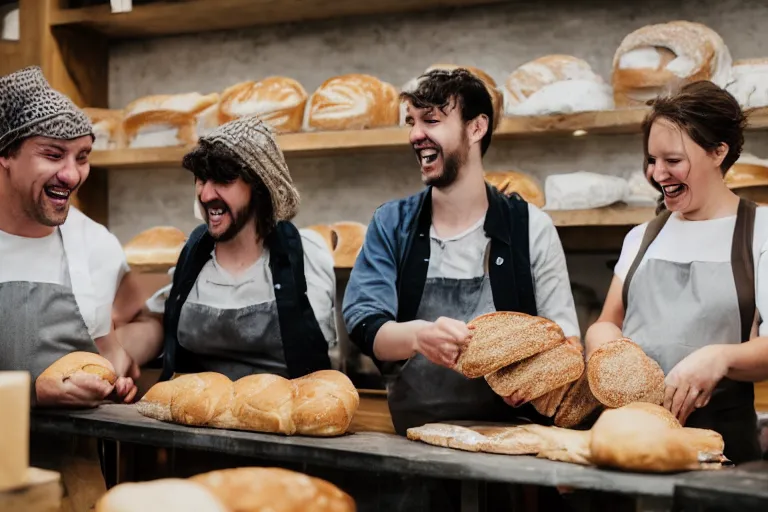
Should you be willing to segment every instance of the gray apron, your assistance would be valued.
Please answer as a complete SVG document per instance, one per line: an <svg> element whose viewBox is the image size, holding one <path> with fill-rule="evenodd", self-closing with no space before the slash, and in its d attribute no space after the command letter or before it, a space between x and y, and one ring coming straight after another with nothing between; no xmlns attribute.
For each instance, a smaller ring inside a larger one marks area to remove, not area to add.
<svg viewBox="0 0 768 512"><path fill-rule="evenodd" d="M288 377L279 322L277 304L275 300L238 309L220 309L196 303L186 302L182 308L177 335L179 343L182 347L195 355L198 363L204 370L221 373L233 380L255 373L269 373Z"/></svg>
<svg viewBox="0 0 768 512"><path fill-rule="evenodd" d="M31 389L32 405L36 403L34 383L37 378L48 366L68 353L79 351L98 353L97 348L89 333L76 299L93 293L93 285L87 265L88 260L79 250L87 244L77 231L68 229L65 223L58 230L62 240L68 275L71 288L57 284L15 281L0 284L0 371L26 370L31 373L32 384Z"/></svg>
<svg viewBox="0 0 768 512"><path fill-rule="evenodd" d="M515 409L505 403L488 385L484 378L470 379L456 371L434 364L420 354L416 354L405 362L402 367L386 376L389 408L397 434L405 435L407 429L433 422L465 420L484 421L509 421L515 418ZM469 279L428 278L425 284L416 318L432 322L442 316L466 322L480 315L496 311L487 267L488 247L486 253L485 276Z"/></svg>
<svg viewBox="0 0 768 512"><path fill-rule="evenodd" d="M640 264L647 249L660 231L669 214L665 214L651 225L625 283L625 298L626 310L622 333L640 345L647 354L658 362L666 375L683 359L701 347L712 344L736 344L747 340L753 323L749 320L744 330L741 319L754 319L754 278L742 278L743 261L752 261L752 237L745 241L744 233L750 223L747 219L750 214L742 204L739 209L734 233L732 262L701 262L681 263L648 258ZM708 405L692 412L685 426L712 429L723 435L725 442L725 455L736 464L761 458L758 441L753 384L724 379L718 384ZM749 301L750 289L752 310L741 311ZM750 224L754 225L754 210Z"/></svg>

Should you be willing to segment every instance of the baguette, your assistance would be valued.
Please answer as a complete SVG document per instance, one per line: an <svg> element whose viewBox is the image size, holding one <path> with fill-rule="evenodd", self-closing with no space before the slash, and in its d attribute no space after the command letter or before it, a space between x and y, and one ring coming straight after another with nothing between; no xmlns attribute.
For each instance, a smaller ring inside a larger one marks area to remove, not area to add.
<svg viewBox="0 0 768 512"><path fill-rule="evenodd" d="M266 374L249 375L233 382L224 375L212 372L183 375L170 381L156 383L135 406L142 415L162 421L188 425L292 435L296 434L319 437L340 436L346 432L359 405L359 395L351 381L343 373L333 370L322 370L297 379L289 380L276 375Z"/></svg>
<svg viewBox="0 0 768 512"><path fill-rule="evenodd" d="M457 361L456 369L468 378L479 378L539 353L553 348L565 342L565 337L561 328L555 323L547 319L516 312L497 312L479 316L468 324L472 329L472 340L460 355Z"/></svg>
<svg viewBox="0 0 768 512"><path fill-rule="evenodd" d="M611 408L618 408L633 402L648 402L654 404L662 404L665 389L664 374L658 363L646 355L638 345L625 337L605 344L593 353L587 366L587 371L590 388L596 399L604 405Z"/></svg>
<svg viewBox="0 0 768 512"><path fill-rule="evenodd" d="M582 354L575 348L566 342L553 348L530 357L518 363L508 366L485 376L486 380L493 391L501 396L506 397L514 395L525 403L558 389L578 379L584 371L584 362Z"/></svg>

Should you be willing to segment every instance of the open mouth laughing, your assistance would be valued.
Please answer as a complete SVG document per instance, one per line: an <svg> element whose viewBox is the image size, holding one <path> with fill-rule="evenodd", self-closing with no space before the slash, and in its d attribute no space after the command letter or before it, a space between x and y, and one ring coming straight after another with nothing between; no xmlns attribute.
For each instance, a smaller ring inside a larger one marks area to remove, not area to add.
<svg viewBox="0 0 768 512"><path fill-rule="evenodd" d="M686 184L678 183L679 184L674 184L662 186L663 193L666 198L672 199L678 197L684 193L687 188Z"/></svg>

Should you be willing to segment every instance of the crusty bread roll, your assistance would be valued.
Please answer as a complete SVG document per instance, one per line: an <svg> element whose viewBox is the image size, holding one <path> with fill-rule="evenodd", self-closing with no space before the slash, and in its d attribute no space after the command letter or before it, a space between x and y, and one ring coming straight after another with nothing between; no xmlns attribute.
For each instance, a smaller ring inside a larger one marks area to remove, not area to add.
<svg viewBox="0 0 768 512"><path fill-rule="evenodd" d="M355 501L347 494L334 485L326 481L300 473L280 468L243 467L239 468L219 470L197 475L189 479L193 483L200 484L217 497L231 512L356 512Z"/></svg>
<svg viewBox="0 0 768 512"><path fill-rule="evenodd" d="M343 373L333 370L322 370L297 379L290 380L272 374L253 374L233 382L222 374L211 372L182 375L172 380L155 384L135 406L142 415L163 421L189 425L284 434L289 435L297 434L320 437L338 436L346 432L359 405L359 395L353 384Z"/></svg>
<svg viewBox="0 0 768 512"><path fill-rule="evenodd" d="M363 74L349 74L331 78L323 83L309 98L305 115L304 128L308 130L354 130L394 126L398 124L399 109L398 92L395 87L372 76Z"/></svg>
<svg viewBox="0 0 768 512"><path fill-rule="evenodd" d="M558 408L554 418L554 424L557 426L567 428L575 427L581 423L601 405L593 395L589 386L588 375L588 371L584 371L580 378L570 386ZM587 363L587 370L590 364Z"/></svg>
<svg viewBox="0 0 768 512"><path fill-rule="evenodd" d="M290 78L279 76L271 76L259 81L248 81L231 86L222 93L219 105L219 124L223 124L244 116L256 115L278 133L297 132L301 130L306 105L308 97L307 93L299 82Z"/></svg>
<svg viewBox="0 0 768 512"><path fill-rule="evenodd" d="M511 171L505 172L485 172L485 180L504 194L509 195L516 191L525 201L541 208L545 205L544 192L534 178L529 175L523 173Z"/></svg>
<svg viewBox="0 0 768 512"><path fill-rule="evenodd" d="M456 369L469 378L476 378L484 376L543 351L551 349L566 341L563 332L557 324L547 319L516 312L495 312L480 316L468 323L473 328L471 341L458 357Z"/></svg>
<svg viewBox="0 0 768 512"><path fill-rule="evenodd" d="M145 482L130 482L122 483L110 489L96 503L95 512L231 512L229 508L208 489L204 485L188 480L173 478L169 478Z"/></svg>
<svg viewBox="0 0 768 512"><path fill-rule="evenodd" d="M732 74L731 80L726 87L727 91L731 93L745 110L768 106L768 58L757 58L753 59L745 59L735 61L731 70Z"/></svg>
<svg viewBox="0 0 768 512"><path fill-rule="evenodd" d="M536 411L544 416L549 417L553 417L573 383L569 383L532 400L531 402Z"/></svg>
<svg viewBox="0 0 768 512"><path fill-rule="evenodd" d="M768 186L768 159L762 159L750 154L743 153L734 165L729 169L725 175L725 183L731 189L738 189L752 187L761 187Z"/></svg>
<svg viewBox="0 0 768 512"><path fill-rule="evenodd" d="M481 69L471 66L463 66L451 64L433 64L424 71L424 74L434 70L445 70L449 71L461 68L465 69L483 82L491 98L494 117L493 129L496 129L504 113L504 97L503 93L493 78ZM405 91L412 91L418 88L420 77L414 77L401 88ZM400 124L405 125L406 111L405 104L400 104Z"/></svg>
<svg viewBox="0 0 768 512"><path fill-rule="evenodd" d="M664 374L658 363L646 355L638 345L625 337L605 344L593 353L587 366L587 371L590 389L597 400L607 407L618 408L633 402L647 402L660 405L663 401L665 389Z"/></svg>
<svg viewBox="0 0 768 512"><path fill-rule="evenodd" d="M723 40L716 32L702 24L683 21L665 23L645 26L627 35L616 51L613 60L613 77L614 99L617 107L640 106L672 87L699 80L709 80L721 87L726 87L731 73L732 59L729 51Z"/></svg>
<svg viewBox="0 0 768 512"><path fill-rule="evenodd" d="M593 426L590 447L592 461L595 465L639 472L670 472L700 469L699 452L684 429L670 428L664 419L639 409L622 408L604 411Z"/></svg>
<svg viewBox="0 0 768 512"><path fill-rule="evenodd" d="M556 54L544 56L524 64L511 73L505 83L505 113L510 116L519 115L540 115L588 111L611 110L614 106L612 92L601 76L597 75L586 61L573 56Z"/></svg>
<svg viewBox="0 0 768 512"><path fill-rule="evenodd" d="M123 129L128 147L132 148L151 147L167 147L183 145L192 145L197 142L199 116L211 111L219 100L219 94L213 93L205 96L197 93L186 93L188 94L150 96L138 99L126 106L124 113Z"/></svg>
<svg viewBox="0 0 768 512"><path fill-rule="evenodd" d="M333 252L334 260L336 268L352 268L363 245L367 229L366 225L356 222L337 222L330 226L335 234L336 243Z"/></svg>
<svg viewBox="0 0 768 512"><path fill-rule="evenodd" d="M44 370L37 378L35 382L36 395L55 396L67 380L77 373L83 373L95 375L106 381L111 385L115 384L117 377L113 365L105 358L95 353L77 351L68 354L58 359Z"/></svg>
<svg viewBox="0 0 768 512"><path fill-rule="evenodd" d="M494 392L505 398L514 394L525 402L528 402L560 388L578 379L584 371L584 360L582 354L575 348L565 341L564 343L486 375L485 379Z"/></svg>
<svg viewBox="0 0 768 512"><path fill-rule="evenodd" d="M124 250L129 266L160 265L175 266L186 241L186 235L178 228L167 226L157 226L141 232L124 245Z"/></svg>
<svg viewBox="0 0 768 512"><path fill-rule="evenodd" d="M99 151L120 149L125 146L125 138L123 130L123 111L97 108L84 108L83 111L89 118L93 126L93 131L95 139L93 145L93 149Z"/></svg>

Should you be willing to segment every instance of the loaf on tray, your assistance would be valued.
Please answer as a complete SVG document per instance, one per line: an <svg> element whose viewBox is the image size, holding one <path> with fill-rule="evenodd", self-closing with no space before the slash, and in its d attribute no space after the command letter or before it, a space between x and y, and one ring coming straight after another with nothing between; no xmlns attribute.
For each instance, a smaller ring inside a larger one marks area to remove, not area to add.
<svg viewBox="0 0 768 512"><path fill-rule="evenodd" d="M331 78L323 83L309 98L304 119L304 130L354 130L398 126L399 106L398 92L394 86L375 77L363 74L348 74Z"/></svg>
<svg viewBox="0 0 768 512"><path fill-rule="evenodd" d="M359 405L359 394L347 376L335 370L322 370L305 376L290 380L271 374L257 374L244 377L233 382L221 373L209 372L182 375L172 380L155 384L135 406L142 415L163 421L187 425L294 435L325 437L342 435L346 432Z"/></svg>

